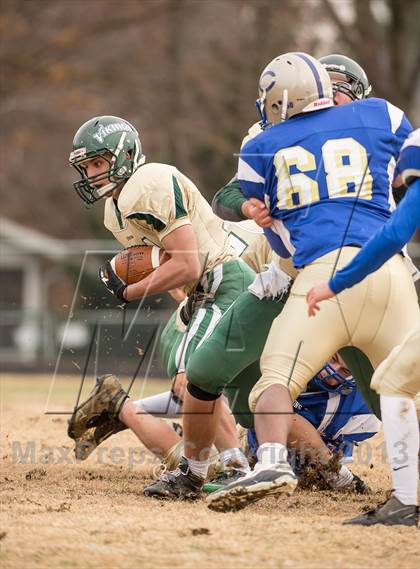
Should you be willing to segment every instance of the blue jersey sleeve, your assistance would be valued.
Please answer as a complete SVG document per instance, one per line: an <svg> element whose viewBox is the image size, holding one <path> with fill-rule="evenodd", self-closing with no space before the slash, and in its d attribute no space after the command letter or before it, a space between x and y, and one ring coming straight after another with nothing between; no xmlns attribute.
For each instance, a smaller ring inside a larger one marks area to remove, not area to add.
<svg viewBox="0 0 420 569"><path fill-rule="evenodd" d="M330 289L336 294L347 288L351 287L363 280L366 276L380 268L387 260L400 251L409 240L420 225L420 179L417 179L409 188L406 195L389 220L366 244L347 266L337 272L329 282Z"/></svg>
<svg viewBox="0 0 420 569"><path fill-rule="evenodd" d="M241 149L238 167L238 178L242 191L246 198L254 197L264 201L265 173L265 167L264 158L258 147L257 141L258 137L249 142Z"/></svg>
<svg viewBox="0 0 420 569"><path fill-rule="evenodd" d="M397 160L403 145L407 138L413 130L412 126L402 110L387 101L386 100L386 105L389 122L389 127L394 137L394 141L392 147L392 153L396 161Z"/></svg>
<svg viewBox="0 0 420 569"><path fill-rule="evenodd" d="M402 147L400 156L396 166L396 175L401 174L403 182L408 185L413 178L420 178L420 128L412 132L405 142Z"/></svg>
<svg viewBox="0 0 420 569"><path fill-rule="evenodd" d="M412 132L413 128L411 124L405 115L403 115L401 122L395 133L396 139L396 157L397 159L401 151L403 145L406 140Z"/></svg>

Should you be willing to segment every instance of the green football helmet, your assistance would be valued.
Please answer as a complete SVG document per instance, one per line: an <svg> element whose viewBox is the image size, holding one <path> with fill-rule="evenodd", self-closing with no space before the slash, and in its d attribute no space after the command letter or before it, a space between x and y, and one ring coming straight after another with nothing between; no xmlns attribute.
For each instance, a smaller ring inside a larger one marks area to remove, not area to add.
<svg viewBox="0 0 420 569"><path fill-rule="evenodd" d="M132 175L145 160L138 132L129 122L121 118L113 116L102 116L92 118L81 126L76 133L73 142L73 148L69 158L70 164L76 168L81 178L73 184L78 195L86 204L92 204L108 195L118 186ZM103 173L89 177L81 162L98 156L106 160L109 164L109 168ZM106 179L109 183L102 187L98 187L98 182L102 182Z"/></svg>
<svg viewBox="0 0 420 569"><path fill-rule="evenodd" d="M338 91L343 93L350 97L353 101L363 99L369 96L372 89L366 73L360 65L355 61L345 56L338 54L332 54L320 58L319 61L325 68L330 76L333 86L334 95Z"/></svg>

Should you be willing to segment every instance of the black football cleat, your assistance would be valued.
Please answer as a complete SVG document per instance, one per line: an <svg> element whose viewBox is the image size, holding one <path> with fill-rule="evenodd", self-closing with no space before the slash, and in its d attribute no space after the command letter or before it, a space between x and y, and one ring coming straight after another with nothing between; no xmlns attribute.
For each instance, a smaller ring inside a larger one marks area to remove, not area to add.
<svg viewBox="0 0 420 569"><path fill-rule="evenodd" d="M200 497L204 479L194 474L190 470L187 459L182 457L177 469L173 471L167 471L161 474L157 480L144 488L144 494L149 497L160 499L185 500L194 500Z"/></svg>
<svg viewBox="0 0 420 569"><path fill-rule="evenodd" d="M365 481L358 476L354 474L353 475L353 479L351 483L347 488L351 490L357 494L361 494L365 495L370 493L371 491L369 487L365 482Z"/></svg>
<svg viewBox="0 0 420 569"><path fill-rule="evenodd" d="M419 518L419 508L415 505L404 505L394 496L391 497L388 501L374 509L349 520L344 520L343 525L360 525L369 526L378 524L387 525L417 526Z"/></svg>

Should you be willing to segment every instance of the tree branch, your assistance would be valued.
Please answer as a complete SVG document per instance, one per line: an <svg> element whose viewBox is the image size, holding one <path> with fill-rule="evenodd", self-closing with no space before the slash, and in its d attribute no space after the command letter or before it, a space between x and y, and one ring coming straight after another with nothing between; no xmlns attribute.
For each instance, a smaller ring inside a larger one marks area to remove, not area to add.
<svg viewBox="0 0 420 569"><path fill-rule="evenodd" d="M337 27L340 31L344 40L355 54L359 52L358 42L359 38L357 32L350 26L344 23L342 19L338 15L331 1L332 0L321 0L328 14Z"/></svg>

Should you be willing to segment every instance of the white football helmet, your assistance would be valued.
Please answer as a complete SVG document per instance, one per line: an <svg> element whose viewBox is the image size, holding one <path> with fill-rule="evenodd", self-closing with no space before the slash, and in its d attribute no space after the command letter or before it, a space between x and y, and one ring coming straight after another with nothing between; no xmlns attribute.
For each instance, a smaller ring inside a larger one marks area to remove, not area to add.
<svg viewBox="0 0 420 569"><path fill-rule="evenodd" d="M277 57L268 64L262 73L259 82L259 93L260 97L257 101L257 107L260 113L263 126L274 125L292 117L297 114L309 112L333 106L333 92L330 78L326 70L320 62L308 54L297 52L283 54Z"/></svg>

